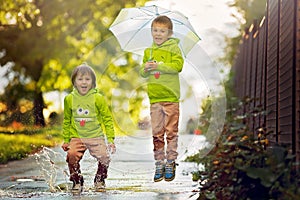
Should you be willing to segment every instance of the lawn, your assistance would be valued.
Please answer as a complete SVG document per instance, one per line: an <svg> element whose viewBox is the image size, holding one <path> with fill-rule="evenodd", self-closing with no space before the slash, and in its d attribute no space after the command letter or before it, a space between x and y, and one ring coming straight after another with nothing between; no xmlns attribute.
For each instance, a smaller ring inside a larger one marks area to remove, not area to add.
<svg viewBox="0 0 300 200"><path fill-rule="evenodd" d="M50 127L52 128L35 129L35 131L31 131L9 132L1 130L0 135L0 164L4 164L10 161L14 160L18 160L24 158L33 153L37 152L43 148L41 147L52 147L58 145L63 141L60 135L61 130L60 128L56 128Z"/></svg>

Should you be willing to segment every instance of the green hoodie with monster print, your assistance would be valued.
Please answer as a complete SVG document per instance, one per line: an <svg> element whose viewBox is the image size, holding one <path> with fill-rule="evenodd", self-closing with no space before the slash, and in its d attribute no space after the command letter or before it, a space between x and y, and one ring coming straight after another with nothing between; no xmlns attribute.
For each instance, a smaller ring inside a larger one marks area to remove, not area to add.
<svg viewBox="0 0 300 200"><path fill-rule="evenodd" d="M159 46L153 43L151 47L147 48L144 52L143 63L141 67L139 72L141 76L148 79L148 93L149 99L151 104L159 102L179 102L180 94L180 89L179 74L182 70L183 66L183 58L180 49L178 45L180 39L174 38L170 38ZM145 63L148 61L154 61L158 63L158 68L154 71L144 71Z"/></svg>
<svg viewBox="0 0 300 200"><path fill-rule="evenodd" d="M107 104L104 98L97 89L92 89L84 96L80 95L75 88L71 93L66 96L64 100L64 109L63 132L64 142L69 143L72 138L88 138L103 137L105 132L107 139L108 143L114 143L114 136L115 138L112 116Z"/></svg>

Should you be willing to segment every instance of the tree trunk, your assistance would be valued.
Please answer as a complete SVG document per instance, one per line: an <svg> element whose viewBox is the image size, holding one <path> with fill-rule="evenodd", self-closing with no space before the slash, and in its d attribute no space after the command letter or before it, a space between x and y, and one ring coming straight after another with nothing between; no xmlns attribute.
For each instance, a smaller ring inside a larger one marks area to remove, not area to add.
<svg viewBox="0 0 300 200"><path fill-rule="evenodd" d="M35 121L35 125L44 127L45 125L45 119L43 115L43 110L45 107L43 98L42 93L43 92L39 92L35 95L34 102L34 111Z"/></svg>

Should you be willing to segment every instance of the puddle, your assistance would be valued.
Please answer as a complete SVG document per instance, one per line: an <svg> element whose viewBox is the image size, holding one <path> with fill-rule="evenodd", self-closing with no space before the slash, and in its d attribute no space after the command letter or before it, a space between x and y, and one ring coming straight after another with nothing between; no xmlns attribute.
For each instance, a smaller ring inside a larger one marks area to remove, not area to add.
<svg viewBox="0 0 300 200"><path fill-rule="evenodd" d="M72 184L68 179L68 172L67 165L65 161L66 153L62 151L60 147L51 149L45 148L39 153L21 161L10 162L8 165L0 167L0 199L13 199L17 198L28 199L104 199L112 200L143 199L147 200L188 199L197 199L198 196L199 184L192 181L192 172L197 170L198 166L194 163L179 162L176 172L176 178L171 182L162 181L157 183L153 183L154 164L151 146L151 140L139 140L137 136L136 138L123 138L116 141L117 145L117 152L112 158L106 182L107 187L106 192L102 193L93 192L93 180L97 165L95 159L89 155L88 150L81 161L82 171L85 181L84 190L82 195L74 197L69 193L70 188ZM180 152L180 157L183 158L187 152L187 148L193 139L193 135L182 137ZM143 148L140 152L138 148ZM130 139L130 142L125 141ZM134 147L137 147L134 151Z"/></svg>

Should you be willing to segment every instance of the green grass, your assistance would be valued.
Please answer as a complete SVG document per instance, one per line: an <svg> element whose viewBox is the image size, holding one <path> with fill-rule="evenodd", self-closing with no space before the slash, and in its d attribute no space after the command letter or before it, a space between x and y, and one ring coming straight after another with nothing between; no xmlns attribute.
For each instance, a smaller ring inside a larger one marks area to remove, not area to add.
<svg viewBox="0 0 300 200"><path fill-rule="evenodd" d="M52 147L58 145L62 140L60 134L61 129L57 128L44 128L34 134L15 133L11 134L4 133L0 133L0 164L4 164L10 161L15 160L19 160L26 157L31 154L36 153L44 147Z"/></svg>

